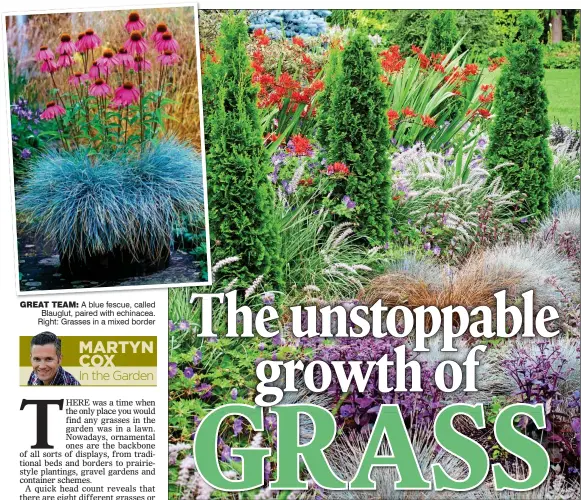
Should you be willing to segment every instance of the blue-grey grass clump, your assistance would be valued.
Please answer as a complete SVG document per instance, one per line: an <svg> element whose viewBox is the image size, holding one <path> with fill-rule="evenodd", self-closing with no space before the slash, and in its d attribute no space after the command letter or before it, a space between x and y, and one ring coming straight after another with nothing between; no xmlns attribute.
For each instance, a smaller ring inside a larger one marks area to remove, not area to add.
<svg viewBox="0 0 581 500"><path fill-rule="evenodd" d="M179 213L202 212L204 200L202 157L185 144L174 138L146 145L143 151L135 154L125 152L106 157L91 157L84 147L70 152L50 151L37 160L24 184L24 192L17 201L17 209L31 228L57 247L61 256L84 258L121 249L125 250L136 256L156 257L170 245L173 225Z"/></svg>

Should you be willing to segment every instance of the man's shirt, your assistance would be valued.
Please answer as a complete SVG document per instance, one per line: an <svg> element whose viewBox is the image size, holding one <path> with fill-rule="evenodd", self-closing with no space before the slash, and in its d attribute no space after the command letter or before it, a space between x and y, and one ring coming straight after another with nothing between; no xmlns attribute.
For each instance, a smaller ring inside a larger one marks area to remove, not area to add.
<svg viewBox="0 0 581 500"><path fill-rule="evenodd" d="M66 371L60 366L55 377L48 385L67 386L80 386L80 384L70 373ZM44 385L43 383L37 376L33 371L28 381L28 385Z"/></svg>

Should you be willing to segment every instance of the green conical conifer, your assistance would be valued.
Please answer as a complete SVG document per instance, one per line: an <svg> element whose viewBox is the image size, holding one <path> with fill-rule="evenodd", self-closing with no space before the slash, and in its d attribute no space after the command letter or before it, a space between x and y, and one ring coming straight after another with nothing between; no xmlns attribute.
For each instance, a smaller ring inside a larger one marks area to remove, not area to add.
<svg viewBox="0 0 581 500"><path fill-rule="evenodd" d="M280 254L281 248L280 230L274 217L274 190L267 176L269 172L269 162L260 132L257 102L258 87L251 82L252 71L246 49L249 31L243 16L228 16L223 21L216 54L217 60L206 63L203 82L203 90L206 119L206 152L209 216L213 264L228 257L240 257L238 261L228 265L228 274L238 278L236 287L247 287L262 274L264 282L271 286L283 286Z"/></svg>
<svg viewBox="0 0 581 500"><path fill-rule="evenodd" d="M459 37L456 21L456 12L452 10L442 10L434 13L430 22L430 34L429 43L425 51L429 56L431 53L447 55L458 41Z"/></svg>
<svg viewBox="0 0 581 500"><path fill-rule="evenodd" d="M336 91L336 86L340 72L340 64L341 54L338 48L330 48L329 57L324 69L324 82L325 88L318 100L317 117L317 138L322 147L326 150L329 148L329 133L333 122L332 109L332 98Z"/></svg>
<svg viewBox="0 0 581 500"><path fill-rule="evenodd" d="M490 144L486 156L487 163L493 176L500 175L506 188L510 190L517 190L526 195L526 203L521 209L521 213L542 214L548 212L551 187L551 154L547 139L550 132L550 123L548 117L548 100L543 84L544 72L542 58L542 49L539 39L542 29L534 12L524 12L519 19L519 32L518 39L506 49L508 63L503 68L495 93L495 117L490 136ZM511 163L494 170L491 168L508 162Z"/></svg>
<svg viewBox="0 0 581 500"><path fill-rule="evenodd" d="M392 205L391 190L391 169L388 147L387 99L385 86L380 79L381 72L378 60L368 37L360 33L354 33L342 54L339 73L331 103L331 119L328 140L328 159L332 162L340 161L346 164L351 172L347 180L346 193L356 204L356 217L360 232L368 237L373 245L386 244L390 230L390 213Z"/></svg>

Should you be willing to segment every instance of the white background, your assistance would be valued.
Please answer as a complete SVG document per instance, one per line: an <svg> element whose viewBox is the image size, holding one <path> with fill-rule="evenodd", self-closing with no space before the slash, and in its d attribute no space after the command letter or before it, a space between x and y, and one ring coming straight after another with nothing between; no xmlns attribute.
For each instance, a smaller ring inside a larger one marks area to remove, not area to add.
<svg viewBox="0 0 581 500"><path fill-rule="evenodd" d="M0 94L0 332L2 342L0 375L2 379L2 405L0 411L2 442L1 466L2 486L0 496L7 500L17 499L18 463L18 452L35 443L35 408L28 407L23 411L18 411L22 398L33 399L47 396L47 388L22 388L18 386L18 336L33 335L43 330L35 322L36 316L19 307L20 300L34 300L34 296L16 297L16 259L14 253L14 220L9 149L11 144L8 115L8 91L6 83L6 66L5 41L2 40L0 59L3 90ZM78 294L39 295L37 300L66 300L70 297L77 299L127 301L131 302L156 300L157 305L158 328L144 330L136 328L111 327L104 330L98 327L74 328L53 328L56 335L158 335L158 388L98 388L50 388L49 399L76 397L99 399L119 398L130 399L143 397L157 400L158 458L158 499L167 499L167 462L165 458L167 427L167 380L165 376L167 329L167 290L152 290L140 291L108 292L93 292ZM548 2L531 1L505 2L494 1L473 3L454 1L427 2L414 0L387 2L353 0L349 1L275 0L268 1L232 0L200 1L199 8L261 8L313 8L313 3L319 8L549 8L556 7ZM4 14L20 14L33 11L49 11L99 10L127 8L141 9L169 5L158 2L146 1L135 4L110 5L106 2L88 1L80 9L78 0L56 0L52 2L37 0L21 0L17 3L3 2ZM49 411L49 419L56 423L49 431L49 443L57 445L63 441L64 412L59 412L53 406ZM559 8L579 8L577 1L559 1ZM115 478L107 484L126 484L127 478ZM191 1L181 5L192 5Z"/></svg>

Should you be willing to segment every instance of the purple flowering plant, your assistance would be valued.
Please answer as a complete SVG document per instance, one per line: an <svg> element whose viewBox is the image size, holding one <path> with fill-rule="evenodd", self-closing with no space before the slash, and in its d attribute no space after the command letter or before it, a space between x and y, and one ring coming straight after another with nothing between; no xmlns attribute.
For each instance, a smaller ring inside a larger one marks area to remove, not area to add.
<svg viewBox="0 0 581 500"><path fill-rule="evenodd" d="M14 170L14 174L17 181L27 174L31 160L38 155L41 150L50 145L50 140L58 138L58 133L54 121L40 119L41 110L29 103L27 99L20 97L10 106L12 134L12 143Z"/></svg>

